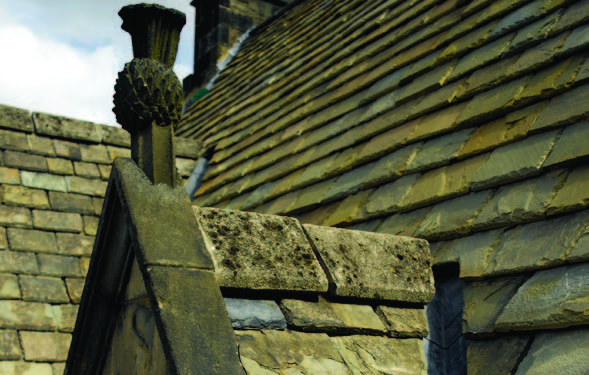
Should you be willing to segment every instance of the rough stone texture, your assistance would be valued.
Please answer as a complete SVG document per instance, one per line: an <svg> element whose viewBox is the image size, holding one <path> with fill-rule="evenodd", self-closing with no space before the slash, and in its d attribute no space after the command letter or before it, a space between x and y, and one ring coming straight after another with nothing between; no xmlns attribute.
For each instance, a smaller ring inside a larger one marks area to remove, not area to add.
<svg viewBox="0 0 589 375"><path fill-rule="evenodd" d="M8 228L7 233L11 250L18 251L27 251L43 253L56 253L57 249L55 237L54 233L45 231L29 230L12 228Z"/></svg>
<svg viewBox="0 0 589 375"><path fill-rule="evenodd" d="M81 272L79 260L78 258L55 255L38 254L37 256L40 274L47 276L54 276L58 277L71 276L81 276Z"/></svg>
<svg viewBox="0 0 589 375"><path fill-rule="evenodd" d="M34 189L30 189L19 186L4 185L0 187L0 198L5 204L19 206L31 207L45 209L50 208L46 192L41 190Z"/></svg>
<svg viewBox="0 0 589 375"><path fill-rule="evenodd" d="M74 162L74 168L75 174L81 176L81 177L94 178L100 178L101 176L100 172L98 169L97 165L92 163L78 162Z"/></svg>
<svg viewBox="0 0 589 375"><path fill-rule="evenodd" d="M546 210L547 215L551 215L584 208L589 204L589 190L587 188L589 181L589 166L581 166L574 169L568 176L564 184L551 201Z"/></svg>
<svg viewBox="0 0 589 375"><path fill-rule="evenodd" d="M588 279L589 263L554 268L549 270L539 271L521 286L515 295L505 307L497 319L496 330L521 330L562 328L575 325L586 324L589 320L589 277Z"/></svg>
<svg viewBox="0 0 589 375"><path fill-rule="evenodd" d="M65 304L63 305L54 305L52 306L57 325L58 331L62 332L66 332L70 333L74 331L75 324L78 311L78 305L73 305Z"/></svg>
<svg viewBox="0 0 589 375"><path fill-rule="evenodd" d="M55 211L67 212L71 212L85 214L93 214L94 210L91 198L87 196L83 195L67 193L53 192L49 192L49 198L51 205L51 209Z"/></svg>
<svg viewBox="0 0 589 375"><path fill-rule="evenodd" d="M28 149L26 134L22 133L18 133L10 131L4 130L0 130L0 149L3 149L19 151L27 151Z"/></svg>
<svg viewBox="0 0 589 375"><path fill-rule="evenodd" d="M29 170L42 172L46 172L48 169L47 163L45 157L42 156L10 151L3 151L4 166L16 168L23 170Z"/></svg>
<svg viewBox="0 0 589 375"><path fill-rule="evenodd" d="M587 141L589 138L589 123L586 122L566 128L559 138L552 151L544 163L543 167L551 167L573 162L582 157L587 158L589 153L586 147Z"/></svg>
<svg viewBox="0 0 589 375"><path fill-rule="evenodd" d="M69 299L66 292L64 283L61 278L40 277L30 276L19 276L19 281L22 289L23 301L47 302L50 303L69 303Z"/></svg>
<svg viewBox="0 0 589 375"><path fill-rule="evenodd" d="M80 148L81 156L82 160L86 162L106 164L110 164L112 161L109 156L106 147L103 145L96 145L80 144Z"/></svg>
<svg viewBox="0 0 589 375"><path fill-rule="evenodd" d="M286 321L281 311L276 302L267 300L254 300L230 298L224 298L226 308L233 327L235 329L286 329Z"/></svg>
<svg viewBox="0 0 589 375"><path fill-rule="evenodd" d="M351 333L384 333L387 329L370 306L364 305L344 304L327 302L320 296L318 302L309 302L291 299L283 299L280 305L289 325L301 330L314 332Z"/></svg>
<svg viewBox="0 0 589 375"><path fill-rule="evenodd" d="M0 301L0 328L10 329L44 331L56 329L56 324L51 305L44 303L39 303L16 301Z"/></svg>
<svg viewBox="0 0 589 375"><path fill-rule="evenodd" d="M488 266L485 272L487 274L496 274L517 272L536 269L561 264L573 243L579 236L589 217L589 211L585 210L579 213L519 226L506 232L501 242L497 247L488 262Z"/></svg>
<svg viewBox="0 0 589 375"><path fill-rule="evenodd" d="M52 366L47 363L39 363L19 361L2 361L0 364L0 373L8 375L57 375L52 372Z"/></svg>
<svg viewBox="0 0 589 375"><path fill-rule="evenodd" d="M511 373L518 363L518 359L522 354L531 337L528 335L509 335L498 338L481 341L471 341L467 350L468 368L468 374L477 375L501 375Z"/></svg>
<svg viewBox="0 0 589 375"><path fill-rule="evenodd" d="M63 138L67 138L98 143L102 140L103 135L102 131L102 127L94 123L41 113L34 112L32 116L35 126L36 133L39 134Z"/></svg>
<svg viewBox="0 0 589 375"><path fill-rule="evenodd" d="M72 193L85 194L87 195L103 197L105 193L107 185L107 182L94 179L89 179L81 177L75 176L68 176L64 178L67 185L67 191Z"/></svg>
<svg viewBox="0 0 589 375"><path fill-rule="evenodd" d="M96 235L99 222L99 218L92 216L83 216L84 229L84 233L90 236L94 236Z"/></svg>
<svg viewBox="0 0 589 375"><path fill-rule="evenodd" d="M215 264L216 275L219 286L254 289L327 291L327 280L298 222L293 219L275 216L216 209L193 207L207 246Z"/></svg>
<svg viewBox="0 0 589 375"><path fill-rule="evenodd" d="M498 278L486 281L477 281L465 283L463 292L464 300L464 309L462 321L463 327L463 332L479 334L492 332L495 326L495 322L504 307L514 295L517 289L526 280L521 276L514 276L506 278Z"/></svg>
<svg viewBox="0 0 589 375"><path fill-rule="evenodd" d="M4 250L8 248L7 238L6 229L1 227L0 228L0 250Z"/></svg>
<svg viewBox="0 0 589 375"><path fill-rule="evenodd" d="M407 166L406 173L410 173L414 171L425 169L430 169L437 167L446 163L455 157L466 142L476 129L467 129L445 136L441 136L425 143L420 150Z"/></svg>
<svg viewBox="0 0 589 375"><path fill-rule="evenodd" d="M421 338L428 336L428 324L425 309L419 309L399 308L384 306L378 306L376 311L386 324L388 334L392 337L398 337Z"/></svg>
<svg viewBox="0 0 589 375"><path fill-rule="evenodd" d="M468 233L470 229L471 224L485 204L491 193L488 191L484 191L469 194L465 196L442 202L433 207L416 231L412 234L416 237L428 239L453 238L459 235Z"/></svg>
<svg viewBox="0 0 589 375"><path fill-rule="evenodd" d="M0 205L0 225L7 226L24 228L28 228L32 227L32 218L30 210L28 208L16 207Z"/></svg>
<svg viewBox="0 0 589 375"><path fill-rule="evenodd" d="M330 275L330 280L333 284L330 291L336 295L353 297L398 300L402 301L428 303L433 294L432 275L430 267L429 247L426 241L382 234L315 226L306 224L304 227L314 247L320 255Z"/></svg>
<svg viewBox="0 0 589 375"><path fill-rule="evenodd" d="M565 368L567 374L574 375L580 375L587 374L589 367L587 360L587 354L589 351L589 330L585 327L580 329L560 331L550 331L537 334L526 356L520 364L515 375L534 375L555 374L561 372Z"/></svg>
<svg viewBox="0 0 589 375"><path fill-rule="evenodd" d="M72 161L64 159L56 158L47 158L48 167L50 172L54 174L63 175L74 175L74 170L73 166Z"/></svg>
<svg viewBox="0 0 589 375"><path fill-rule="evenodd" d="M76 304L80 303L83 290L85 282L85 280L81 278L65 278L65 282L67 286L67 291L70 299L72 303Z"/></svg>
<svg viewBox="0 0 589 375"><path fill-rule="evenodd" d="M31 253L27 253L8 251L0 251L0 272L6 272L22 274L36 274L39 272L38 265L36 259L35 254Z"/></svg>
<svg viewBox="0 0 589 375"><path fill-rule="evenodd" d="M530 137L522 141L494 150L485 164L479 171L472 181L472 188L477 190L497 184L503 184L515 180L524 178L537 173L548 155L556 139L558 132L554 131Z"/></svg>
<svg viewBox="0 0 589 375"><path fill-rule="evenodd" d="M504 186L497 190L493 197L485 206L481 212L474 221L472 226L476 229L484 229L535 220L543 218L547 207L551 201L557 186L563 181L566 176L566 171L560 170L545 174L540 177L526 180L522 182Z"/></svg>
<svg viewBox="0 0 589 375"><path fill-rule="evenodd" d="M66 360L71 340L71 335L66 333L48 332L33 332L21 331L20 335L24 353L25 360L30 361L46 361L50 362Z"/></svg>
<svg viewBox="0 0 589 375"><path fill-rule="evenodd" d="M25 171L21 171L20 173L22 185L28 187L49 190L56 191L67 192L67 189L64 177L55 175L32 172Z"/></svg>
<svg viewBox="0 0 589 375"><path fill-rule="evenodd" d="M12 274L0 274L0 299L20 299L21 295L17 276Z"/></svg>
<svg viewBox="0 0 589 375"><path fill-rule="evenodd" d="M83 228L82 219L79 214L71 213L66 213L47 211L33 210L33 219L34 227L40 229L56 231L71 232L77 233L82 231Z"/></svg>
<svg viewBox="0 0 589 375"><path fill-rule="evenodd" d="M18 108L4 105L0 105L0 127L13 129L27 132L31 133L34 129L33 124L30 113L28 110Z"/></svg>
<svg viewBox="0 0 589 375"><path fill-rule="evenodd" d="M55 150L53 145L53 141L50 138L40 137L30 134L32 135L27 135L28 147L29 152L36 154L53 157L55 157Z"/></svg>
<svg viewBox="0 0 589 375"><path fill-rule="evenodd" d="M72 142L59 140L55 139L54 142L54 146L56 153L57 157L62 157L68 159L81 161L81 153L79 144Z"/></svg>
<svg viewBox="0 0 589 375"><path fill-rule="evenodd" d="M89 256L92 252L93 245L94 241L94 237L74 234L62 233L56 233L57 240L57 244L58 252L65 255L84 255Z"/></svg>
<svg viewBox="0 0 589 375"><path fill-rule="evenodd" d="M241 361L248 374L263 374L272 375L290 372L295 373L340 374L352 374L351 370L347 367L338 350L335 343L325 334L315 333L304 333L292 331L281 331L266 330L262 331L235 331L240 351Z"/></svg>
<svg viewBox="0 0 589 375"><path fill-rule="evenodd" d="M371 336L356 336L343 336L331 338L348 366L356 373L388 373L392 374L397 373L422 374L426 374L426 362L423 347L423 341L419 339L399 339Z"/></svg>
<svg viewBox="0 0 589 375"><path fill-rule="evenodd" d="M21 183L20 180L19 170L12 168L0 167L0 183L4 184L8 184L17 185Z"/></svg>
<svg viewBox="0 0 589 375"><path fill-rule="evenodd" d="M17 332L13 330L0 330L0 360L18 360L22 357L20 345Z"/></svg>

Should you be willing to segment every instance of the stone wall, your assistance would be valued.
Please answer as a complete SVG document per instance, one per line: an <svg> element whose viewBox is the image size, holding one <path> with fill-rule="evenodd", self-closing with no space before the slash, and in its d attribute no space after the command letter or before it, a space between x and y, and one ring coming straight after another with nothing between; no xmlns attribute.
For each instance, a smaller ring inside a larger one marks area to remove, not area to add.
<svg viewBox="0 0 589 375"><path fill-rule="evenodd" d="M130 157L128 133L118 128L18 109L0 105L0 368L0 374L19 374L54 375L62 374L70 342L99 219L112 161L117 156ZM182 178L187 178L192 171L199 149L198 142L177 139L177 164Z"/></svg>

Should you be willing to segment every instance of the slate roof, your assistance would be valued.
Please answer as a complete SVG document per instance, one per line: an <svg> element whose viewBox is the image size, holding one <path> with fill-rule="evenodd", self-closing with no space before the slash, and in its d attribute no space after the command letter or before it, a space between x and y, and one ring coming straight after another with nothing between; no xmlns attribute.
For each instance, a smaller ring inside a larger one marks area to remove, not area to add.
<svg viewBox="0 0 589 375"><path fill-rule="evenodd" d="M579 283L570 291L565 288L567 276L586 272L589 211L588 126L589 70L589 1L548 0L402 1L308 1L302 2L261 29L257 29L219 79L211 92L188 109L177 134L217 146L213 164L194 202L198 205L292 216L304 223L341 227L424 238L431 243L435 264L459 261L461 277L465 279L465 317L484 317L471 310L490 311L483 322L467 323L466 333L474 336L504 331L525 331L587 324L588 304L575 305L574 314L566 315L571 301L589 294L586 284ZM549 344L565 349L567 341L587 343L587 329L577 329L567 339L567 332L530 333L518 342L508 335L498 339L476 341L468 357L491 358L497 346L512 344L512 356L499 371L510 372L519 362L520 354L535 340L530 353L545 350ZM522 315L508 312L521 309L530 298L537 298L536 279L558 287L554 292L562 303L547 305ZM524 361L526 371L534 372L553 361L551 355ZM486 373L485 360L481 359L468 371ZM494 303L483 297L487 289ZM494 291L503 290L501 299Z"/></svg>

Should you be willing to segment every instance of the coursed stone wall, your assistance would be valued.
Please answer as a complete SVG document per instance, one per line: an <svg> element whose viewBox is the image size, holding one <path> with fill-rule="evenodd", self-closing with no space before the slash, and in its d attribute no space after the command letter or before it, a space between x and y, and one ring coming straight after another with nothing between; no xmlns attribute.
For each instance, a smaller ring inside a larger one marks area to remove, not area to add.
<svg viewBox="0 0 589 375"><path fill-rule="evenodd" d="M130 157L128 133L119 128L40 113L31 113L26 110L0 105L0 374L62 375L66 360L98 224L112 161L116 157ZM186 179L190 175L200 148L194 140L177 139L177 164L181 176Z"/></svg>

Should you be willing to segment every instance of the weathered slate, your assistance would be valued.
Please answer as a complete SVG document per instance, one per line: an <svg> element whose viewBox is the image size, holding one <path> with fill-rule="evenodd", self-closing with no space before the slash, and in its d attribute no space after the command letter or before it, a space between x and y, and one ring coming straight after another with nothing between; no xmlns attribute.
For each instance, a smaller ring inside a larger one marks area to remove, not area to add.
<svg viewBox="0 0 589 375"><path fill-rule="evenodd" d="M4 105L0 105L0 127L6 128L32 133L34 129L33 121L32 121L30 112L27 110L9 106Z"/></svg>
<svg viewBox="0 0 589 375"><path fill-rule="evenodd" d="M589 151L586 146L589 139L589 123L585 122L566 128L559 138L552 151L544 163L543 167L556 167L560 165L569 164L589 159Z"/></svg>
<svg viewBox="0 0 589 375"><path fill-rule="evenodd" d="M285 329L287 322L276 302L269 300L255 300L232 298L224 298L226 308L233 328L236 329Z"/></svg>
<svg viewBox="0 0 589 375"><path fill-rule="evenodd" d="M524 351L530 340L534 336L521 334L519 335L508 335L493 339L477 340L471 340L467 350L468 370L468 374L479 375L497 375L510 373L518 364L518 360Z"/></svg>
<svg viewBox="0 0 589 375"><path fill-rule="evenodd" d="M386 306L378 306L376 311L386 324L389 336L394 337L420 338L427 337L428 333L428 327L425 309L420 309L398 308Z"/></svg>
<svg viewBox="0 0 589 375"><path fill-rule="evenodd" d="M37 331L51 331L56 329L56 324L51 305L47 303L28 302L18 301L0 301L0 328L24 330Z"/></svg>
<svg viewBox="0 0 589 375"><path fill-rule="evenodd" d="M45 135L55 137L66 138L92 142L96 143L100 143L103 137L102 126L89 122L58 116L35 112L31 115L35 124L35 130L37 134Z"/></svg>
<svg viewBox="0 0 589 375"><path fill-rule="evenodd" d="M569 211L585 208L589 203L589 190L586 188L589 181L589 166L581 166L574 169L568 176L565 183L552 200L546 210L547 215L557 214Z"/></svg>
<svg viewBox="0 0 589 375"><path fill-rule="evenodd" d="M333 284L330 291L337 296L383 299L427 303L433 295L433 284L430 266L429 248L426 242L422 240L373 233L315 226L306 224L302 226L308 234L311 242L322 258Z"/></svg>

